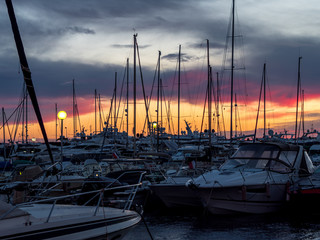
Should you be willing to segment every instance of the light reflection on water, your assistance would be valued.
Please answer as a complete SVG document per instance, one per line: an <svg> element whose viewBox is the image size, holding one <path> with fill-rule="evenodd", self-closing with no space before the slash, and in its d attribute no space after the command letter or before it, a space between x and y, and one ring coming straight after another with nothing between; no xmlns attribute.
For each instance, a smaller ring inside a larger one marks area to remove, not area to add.
<svg viewBox="0 0 320 240"><path fill-rule="evenodd" d="M234 240L238 239L255 240L266 239L270 240L313 239L320 239L320 216L313 216L279 215L257 215L235 216L199 216L191 215L187 216L183 215L168 214L164 215L154 214L146 214L145 220L155 240L205 240L209 239L220 240ZM143 222L142 222L127 234L123 240L147 240L151 239Z"/></svg>

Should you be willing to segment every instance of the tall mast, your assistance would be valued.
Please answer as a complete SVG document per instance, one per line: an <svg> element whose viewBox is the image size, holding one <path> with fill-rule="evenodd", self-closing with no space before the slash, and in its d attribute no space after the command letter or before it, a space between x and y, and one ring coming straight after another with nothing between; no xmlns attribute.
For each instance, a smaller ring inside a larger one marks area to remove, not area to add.
<svg viewBox="0 0 320 240"><path fill-rule="evenodd" d="M26 94L25 97L25 120L26 118L25 125L25 142L28 143L28 91L26 91L25 94Z"/></svg>
<svg viewBox="0 0 320 240"><path fill-rule="evenodd" d="M260 109L261 98L263 86L265 86L265 78L266 63L265 65L264 63L262 76L261 83L259 97L258 107L256 121L254 135L253 143L254 142L256 141L256 136L258 124ZM264 134L263 137L265 137L265 132L264 130ZM264 108L265 106L265 99L264 101ZM264 113L264 118L265 116L265 111ZM265 125L265 120L264 122L264 127ZM263 128L265 129L265 127ZM265 91L264 92L265 94Z"/></svg>
<svg viewBox="0 0 320 240"><path fill-rule="evenodd" d="M94 97L95 111L95 121L94 119L95 123L95 135L97 132L97 122L96 118L97 106L97 91L95 88Z"/></svg>
<svg viewBox="0 0 320 240"><path fill-rule="evenodd" d="M3 148L4 152L3 157L4 155L4 160L6 160L6 148L5 143L6 145L5 130L5 114L4 109L2 106L2 110L3 124Z"/></svg>
<svg viewBox="0 0 320 240"><path fill-rule="evenodd" d="M57 103L55 103L55 127L56 125L55 130L55 134L56 138L55 136L56 142L58 138L57 133L57 129L58 125L57 120L58 111L57 107Z"/></svg>
<svg viewBox="0 0 320 240"><path fill-rule="evenodd" d="M219 74L218 72L216 73L217 77L217 95L216 102L217 106L216 109L217 125L217 132L220 132L220 121L219 123L220 119L219 119L220 117L220 113L219 109L220 105L219 107L220 103L219 105L220 96L219 83Z"/></svg>
<svg viewBox="0 0 320 240"><path fill-rule="evenodd" d="M12 29L20 61L20 65L24 76L24 80L26 84L29 95L40 127L48 152L50 159L53 165L54 162L51 150L46 132L42 118L40 110L35 91L31 76L31 73L24 50L23 44L21 38L17 23L15 16L14 11L11 0L6 0L6 4L8 9L9 18L10 18Z"/></svg>
<svg viewBox="0 0 320 240"><path fill-rule="evenodd" d="M181 77L181 45L179 45L179 57L178 64L179 62L178 71L178 147L180 144L180 93Z"/></svg>
<svg viewBox="0 0 320 240"><path fill-rule="evenodd" d="M76 123L77 125L76 120L76 115L75 100L75 91L74 78L72 81L73 97L73 135L75 138L76 134L76 127L77 129Z"/></svg>
<svg viewBox="0 0 320 240"><path fill-rule="evenodd" d="M161 112L160 117L160 119L161 127L159 128L162 134L161 128L162 130L163 124L163 103L162 105L163 99L163 89L162 78L160 78L160 111L161 109L160 114Z"/></svg>
<svg viewBox="0 0 320 240"><path fill-rule="evenodd" d="M235 6L235 0L233 0L232 5L232 46L231 63L231 99L230 122L230 141L232 141L233 131L233 125L232 121L233 111L233 90L234 72L234 36L234 24Z"/></svg>
<svg viewBox="0 0 320 240"><path fill-rule="evenodd" d="M126 96L127 100L126 105L127 105L126 110L126 115L127 119L126 123L127 135L127 140L126 144L128 147L129 135L128 137L129 132L128 125L129 127L128 121L129 123L129 107L128 109L129 105L129 58L127 58L127 95L126 93L127 97Z"/></svg>
<svg viewBox="0 0 320 240"><path fill-rule="evenodd" d="M209 136L209 154L210 156L211 157L211 149L210 151L211 145L211 133L212 129L211 122L211 114L212 116L211 109L211 99L212 95L211 82L211 68L209 58L209 41L207 38L207 59L208 77L208 96L208 118ZM210 160L212 159L210 158Z"/></svg>
<svg viewBox="0 0 320 240"><path fill-rule="evenodd" d="M25 98L26 94L24 93L26 93L25 84L23 86L23 92L22 107L22 134L21 132L22 143L24 143L24 131L25 129L24 124L25 116L24 118L25 106Z"/></svg>
<svg viewBox="0 0 320 240"><path fill-rule="evenodd" d="M238 124L237 126L238 122L237 111L238 110L237 105L238 107L237 102L237 96L235 92L235 137L237 137L237 128Z"/></svg>
<svg viewBox="0 0 320 240"><path fill-rule="evenodd" d="M100 94L98 94L98 101L99 115L99 129L101 133L101 105Z"/></svg>
<svg viewBox="0 0 320 240"><path fill-rule="evenodd" d="M302 99L301 112L302 126L302 131L303 135L305 133L305 129L304 126L305 128L304 123L304 90L302 90Z"/></svg>
<svg viewBox="0 0 320 240"><path fill-rule="evenodd" d="M157 100L157 153L159 150L159 105L160 89L160 65L161 51L159 51L158 58L158 83Z"/></svg>
<svg viewBox="0 0 320 240"><path fill-rule="evenodd" d="M264 90L264 129L263 138L265 138L266 134L266 63L264 63L263 74Z"/></svg>
<svg viewBox="0 0 320 240"><path fill-rule="evenodd" d="M117 122L117 111L116 113L117 109L116 106L117 94L116 96L117 92L117 72L115 72L115 80L114 95L114 141L115 139L116 132Z"/></svg>
<svg viewBox="0 0 320 240"><path fill-rule="evenodd" d="M134 34L134 67L133 72L134 70L134 82L133 86L134 104L134 124L133 131L134 139L133 137L134 143L134 158L136 155L136 53L137 41L136 43L137 34Z"/></svg>
<svg viewBox="0 0 320 240"><path fill-rule="evenodd" d="M300 90L301 86L300 69L301 61L302 57L299 57L298 62L298 75L297 90L297 94L296 111L296 116L295 133L295 141L297 142L298 135L297 130L298 115L298 111L299 97Z"/></svg>

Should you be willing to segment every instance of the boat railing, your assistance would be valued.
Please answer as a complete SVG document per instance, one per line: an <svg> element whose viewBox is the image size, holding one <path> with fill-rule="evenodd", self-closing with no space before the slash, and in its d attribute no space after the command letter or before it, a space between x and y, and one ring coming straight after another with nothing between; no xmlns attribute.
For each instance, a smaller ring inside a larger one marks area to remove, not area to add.
<svg viewBox="0 0 320 240"><path fill-rule="evenodd" d="M110 187L114 184L122 177L128 174L139 173L140 173L139 179L137 184L130 185L126 185L131 191L123 209L124 210L129 210L131 207L136 194L139 188L142 184L142 179L143 177L146 173L146 171L127 171L129 172L124 172L122 173L104 188L104 190L108 189L109 190L114 190L118 188L116 187ZM85 203L82 205L88 205L94 199L99 195L101 195L101 192L97 192L96 195L95 195L92 197ZM99 201L101 201L101 198L99 198Z"/></svg>
<svg viewBox="0 0 320 240"><path fill-rule="evenodd" d="M95 210L92 216L96 216L98 210L101 204L103 197L105 191L108 191L120 189L131 188L135 190L136 191L132 191L133 195L129 195L132 196L127 200L131 202L127 204L123 210L124 211L130 209L135 193L138 188L138 187L142 185L141 180L144 173L141 173L140 179L139 180L140 182L136 184L127 185L123 186L119 186L110 188L107 187L102 189L86 192L81 193L71 194L63 196L55 197L44 199L27 202L18 204L15 205L1 216L0 215L0 220L2 220L16 209L21 207L28 206L32 204L40 204L50 202L52 202L52 206L49 213L48 214L46 222L49 222L51 216L54 209L56 205L57 201L62 200L68 198L72 198L84 195L98 193L99 197L99 201L96 205Z"/></svg>

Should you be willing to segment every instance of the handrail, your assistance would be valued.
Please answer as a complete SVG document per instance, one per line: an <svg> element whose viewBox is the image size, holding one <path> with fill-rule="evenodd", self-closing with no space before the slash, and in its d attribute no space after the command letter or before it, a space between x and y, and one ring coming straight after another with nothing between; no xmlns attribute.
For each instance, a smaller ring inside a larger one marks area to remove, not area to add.
<svg viewBox="0 0 320 240"><path fill-rule="evenodd" d="M17 208L20 207L26 206L32 204L50 202L55 202L62 199L78 196L89 194L96 193L103 191L107 191L119 189L123 189L142 185L142 183L136 183L138 184L133 184L129 185L121 186L110 188L105 188L82 193L71 194L63 196L55 197L44 199L18 204L14 206L9 210L1 216L0 215L0 220L4 219L5 217ZM48 221L50 217L46 220Z"/></svg>

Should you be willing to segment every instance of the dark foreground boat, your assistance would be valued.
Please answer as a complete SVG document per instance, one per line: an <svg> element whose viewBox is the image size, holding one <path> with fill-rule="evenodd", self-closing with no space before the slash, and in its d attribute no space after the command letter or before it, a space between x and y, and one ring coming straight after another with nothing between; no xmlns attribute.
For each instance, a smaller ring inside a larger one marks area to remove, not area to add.
<svg viewBox="0 0 320 240"><path fill-rule="evenodd" d="M140 222L141 218L139 214L133 211L118 209L107 207L47 204L24 204L19 207L14 207L4 202L0 202L0 224L1 228L0 235L0 239L21 239L25 240L32 239L70 239L74 240L87 239L93 239L103 237L109 239L120 239L133 227Z"/></svg>

